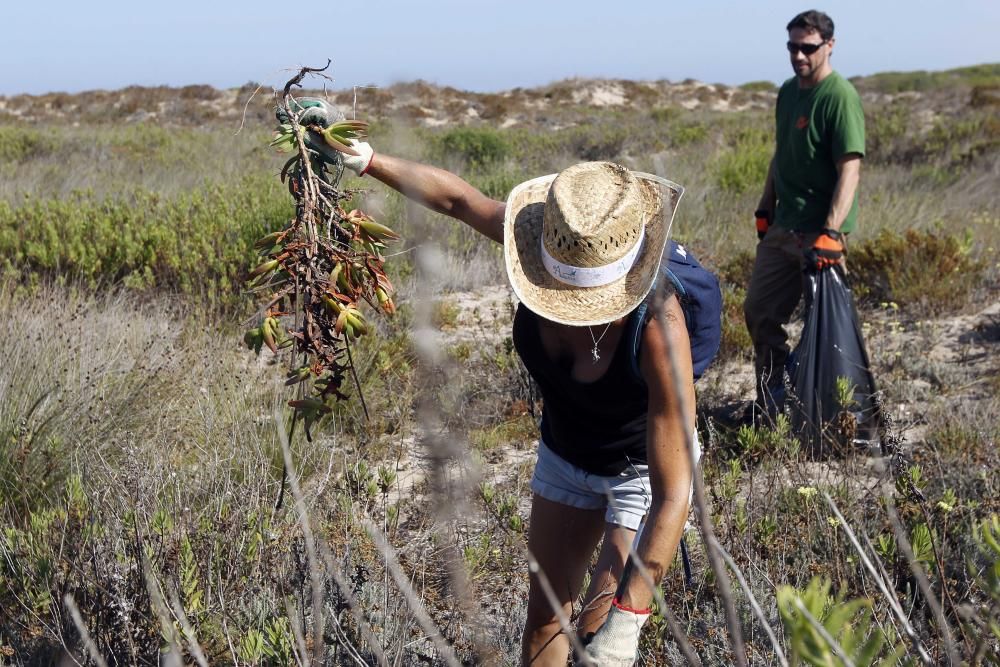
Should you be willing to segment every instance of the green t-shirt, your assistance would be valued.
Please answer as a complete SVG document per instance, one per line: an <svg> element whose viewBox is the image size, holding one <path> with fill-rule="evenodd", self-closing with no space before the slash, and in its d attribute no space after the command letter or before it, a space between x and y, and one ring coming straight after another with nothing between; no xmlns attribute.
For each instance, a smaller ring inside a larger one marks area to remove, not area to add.
<svg viewBox="0 0 1000 667"><path fill-rule="evenodd" d="M844 155L852 153L863 156L865 151L864 117L859 95L850 82L833 71L814 88L800 89L795 78L787 80L779 91L776 108L775 188L778 202L775 213L775 223L784 228L800 231L818 231L824 227L838 178L836 163ZM844 233L854 230L857 214L857 196L841 228Z"/></svg>

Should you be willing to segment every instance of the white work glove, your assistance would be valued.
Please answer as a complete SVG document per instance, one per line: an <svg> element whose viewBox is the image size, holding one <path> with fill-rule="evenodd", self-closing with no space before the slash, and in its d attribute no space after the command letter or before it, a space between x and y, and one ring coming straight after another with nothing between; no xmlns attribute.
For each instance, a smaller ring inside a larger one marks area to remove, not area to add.
<svg viewBox="0 0 1000 667"><path fill-rule="evenodd" d="M361 177L365 174L371 163L374 152L368 143L350 139L350 144L359 155L355 156L348 155L328 146L323 138L313 130L309 130L305 137L307 147L319 155L323 161L333 165L341 164L347 169ZM345 119L345 115L338 108L319 98L303 97L293 101L292 108L300 125L317 125L322 128L326 128L333 124ZM280 123L288 123L288 117L280 107L275 112Z"/></svg>
<svg viewBox="0 0 1000 667"><path fill-rule="evenodd" d="M628 609L621 606L616 598L604 623L593 636L585 648L585 655L595 667L631 667L638 657L638 643L642 627L651 615L651 610L641 611ZM589 664L582 660L577 665Z"/></svg>
<svg viewBox="0 0 1000 667"><path fill-rule="evenodd" d="M350 141L352 148L359 153L358 157L345 154L340 155L343 166L354 173L359 176L364 176L371 164L373 158L374 152L372 148L367 142L363 142L352 139Z"/></svg>

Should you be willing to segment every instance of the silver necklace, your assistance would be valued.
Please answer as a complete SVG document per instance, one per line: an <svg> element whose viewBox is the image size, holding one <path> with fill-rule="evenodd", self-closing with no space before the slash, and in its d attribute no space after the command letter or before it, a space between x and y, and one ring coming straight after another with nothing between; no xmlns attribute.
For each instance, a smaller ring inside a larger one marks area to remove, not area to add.
<svg viewBox="0 0 1000 667"><path fill-rule="evenodd" d="M600 343L609 330L612 323L610 321L600 336L595 339L592 328L588 325L588 330L593 341L592 356L592 363L596 365L600 360L600 356L598 347Z"/></svg>

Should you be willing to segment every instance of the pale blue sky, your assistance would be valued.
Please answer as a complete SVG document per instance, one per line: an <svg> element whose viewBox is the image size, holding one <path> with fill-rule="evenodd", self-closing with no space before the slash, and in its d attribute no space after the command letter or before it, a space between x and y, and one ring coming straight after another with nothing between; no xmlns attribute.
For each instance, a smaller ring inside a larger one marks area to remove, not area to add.
<svg viewBox="0 0 1000 667"><path fill-rule="evenodd" d="M782 0L759 2L715 1L511 0L480 2L473 0L312 0L300 3L252 0L170 0L148 3L118 0L25 2L4 2L0 47L0 95L120 88L129 85L181 85L203 83L226 89L252 80L279 87L289 76L284 70L303 64L321 64L331 57L335 88L418 79L480 92L534 86L573 76L679 80L689 78L732 84L762 79L778 81L790 76L783 25L807 4ZM816 5L831 15L837 25L834 67L848 76L891 70L936 69L1000 61L1000 0L846 0Z"/></svg>

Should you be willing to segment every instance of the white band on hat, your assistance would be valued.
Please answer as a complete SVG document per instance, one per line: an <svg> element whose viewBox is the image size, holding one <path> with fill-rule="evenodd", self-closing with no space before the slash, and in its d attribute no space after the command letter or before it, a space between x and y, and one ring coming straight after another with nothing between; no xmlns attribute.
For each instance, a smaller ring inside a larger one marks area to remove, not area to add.
<svg viewBox="0 0 1000 667"><path fill-rule="evenodd" d="M545 246L544 238L541 239L541 255L544 266L549 274L561 282L577 287L596 287L609 284L627 274L634 264L639 253L644 240L644 227L642 227L638 237L632 248L621 258L608 265L593 267L578 267L561 263L550 255Z"/></svg>

